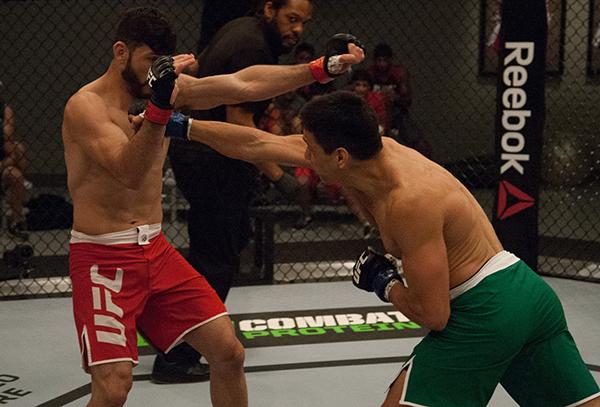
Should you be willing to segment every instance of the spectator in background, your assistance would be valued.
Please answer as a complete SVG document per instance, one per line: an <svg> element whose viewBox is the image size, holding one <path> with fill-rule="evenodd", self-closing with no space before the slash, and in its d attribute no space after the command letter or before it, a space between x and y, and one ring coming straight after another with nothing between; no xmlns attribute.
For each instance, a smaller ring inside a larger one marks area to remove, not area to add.
<svg viewBox="0 0 600 407"><path fill-rule="evenodd" d="M389 134L390 130L390 122L388 114L387 100L385 94L381 92L373 92L373 82L372 78L366 70L359 69L353 72L350 82L350 90L357 94L366 100L368 104L375 112L379 126L380 134L385 135Z"/></svg>
<svg viewBox="0 0 600 407"><path fill-rule="evenodd" d="M409 72L403 64L393 63L393 52L391 46L386 43L380 43L375 48L373 54L373 62L368 71L373 80L373 91L384 93L388 99L390 127L389 135L399 142L420 152L427 157L431 157L432 150L430 145L420 133L410 118L409 111L412 101L412 93Z"/></svg>
<svg viewBox="0 0 600 407"><path fill-rule="evenodd" d="M254 192L258 173L257 168L269 178L279 190L294 197L297 190L297 181L274 163L261 163L256 166L242 161L229 159L203 144L172 140L169 155L178 187L191 206L187 218L190 243L188 261L202 273L224 303L235 276L240 270L240 255L250 238L249 208ZM273 65L278 63L279 56L292 51L312 13L311 0L266 0L261 3L256 15L238 18L229 22L218 31L198 58L198 77L232 73L252 65ZM156 382L183 382L207 379L208 368L198 363L199 354L188 345L183 344L173 349L166 358L160 354L156 358L151 378ZM269 105L269 101L231 106L221 106L209 111L196 112L192 115L198 119L222 121L253 127Z"/></svg>
<svg viewBox="0 0 600 407"><path fill-rule="evenodd" d="M313 220L313 206L318 197L317 194L317 188L321 182L320 178L311 167L297 167L294 172L297 180L300 185L299 203L302 211L302 215L294 224L294 229L302 229L309 225ZM341 188L336 184L326 184L325 187L330 202L334 204L339 204L343 199Z"/></svg>
<svg viewBox="0 0 600 407"><path fill-rule="evenodd" d="M359 69L353 72L350 82L350 88L357 94L364 98L375 112L378 120L380 135L389 130L389 119L387 114L386 99L384 93L371 91L373 87L371 77L367 71L363 69ZM295 229L301 229L305 227L313 220L312 207L317 197L317 187L321 182L320 178L313 169L309 168L300 167L295 169L295 174L301 187L300 198L299 200L302 211L302 215L295 225ZM327 184L325 187L331 201L335 203L346 201L350 208L362 224L364 239L369 238L375 235L376 230L358 208L352 205L352 201L345 199L344 193L338 184ZM299 117L295 117L298 121L298 127L301 131L300 121Z"/></svg>
<svg viewBox="0 0 600 407"><path fill-rule="evenodd" d="M412 97L408 70L403 64L393 64L393 52L391 46L385 43L380 43L375 48L373 54L373 64L369 67L368 71L372 78L374 91L385 93L390 101L392 108L391 115L392 123L391 121L392 128L396 130L401 134L405 129L405 124L408 114L409 108L412 102Z"/></svg>
<svg viewBox="0 0 600 407"><path fill-rule="evenodd" d="M24 213L24 205L26 190L26 181L24 177L25 171L29 164L26 154L25 146L21 143L15 141L14 137L15 127L15 117L14 112L10 105L6 102L4 85L0 81L0 137L2 145L0 152L0 166L2 190L6 193L10 211L9 213L4 215L8 216L8 232L15 237L26 240L28 237Z"/></svg>
<svg viewBox="0 0 600 407"><path fill-rule="evenodd" d="M335 205L339 204L346 203L362 225L363 238L368 239L376 236L376 227L371 224L361 210L355 205L353 201L346 198L345 193L340 184L336 183L323 183L321 179L313 169L308 167L295 167L295 175L301 187L299 199L298 199L302 212L301 216L294 225L294 229L302 229L309 225L313 220L313 206L318 198L318 188L320 184L323 184L326 193L330 203Z"/></svg>
<svg viewBox="0 0 600 407"><path fill-rule="evenodd" d="M323 84L323 83L316 82L298 89L297 94L301 96L305 101L309 101L315 96L322 95L334 91L335 89L333 82ZM301 42L294 48L294 64L300 64L307 63L315 59L316 54L314 46L312 44L305 42Z"/></svg>
<svg viewBox="0 0 600 407"><path fill-rule="evenodd" d="M294 171L299 187L298 201L301 207L302 213L301 217L297 220L294 226L297 229L301 229L307 226L313 220L312 213L313 202L316 200L317 188L320 182L319 178L311 168L297 167ZM313 98L325 94L329 93L336 90L332 82L324 84L316 82L298 89L296 93L302 97L307 102ZM294 63L307 63L316 57L315 49L312 44L305 42L300 42L294 50ZM335 185L326 187L329 196L334 202L338 202L342 197L339 189Z"/></svg>
<svg viewBox="0 0 600 407"><path fill-rule="evenodd" d="M273 134L282 135L298 134L302 132L299 116L300 110L306 101L295 92L289 92L273 99L261 120L260 128Z"/></svg>

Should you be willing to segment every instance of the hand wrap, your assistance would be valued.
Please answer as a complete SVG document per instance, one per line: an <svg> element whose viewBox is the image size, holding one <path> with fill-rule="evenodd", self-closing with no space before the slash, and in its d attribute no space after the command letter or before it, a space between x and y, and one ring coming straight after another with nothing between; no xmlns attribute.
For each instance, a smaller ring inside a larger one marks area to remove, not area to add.
<svg viewBox="0 0 600 407"><path fill-rule="evenodd" d="M348 53L348 44L353 43L364 50L364 47L360 41L354 36L350 34L340 33L334 35L327 43L325 49L325 56L322 57L310 62L309 67L314 79L321 83L326 83L343 74L347 71L347 68L339 61L340 55Z"/></svg>
<svg viewBox="0 0 600 407"><path fill-rule="evenodd" d="M166 126L165 136L174 139L189 140L189 134L191 127L192 120L190 117L179 112L173 112Z"/></svg>

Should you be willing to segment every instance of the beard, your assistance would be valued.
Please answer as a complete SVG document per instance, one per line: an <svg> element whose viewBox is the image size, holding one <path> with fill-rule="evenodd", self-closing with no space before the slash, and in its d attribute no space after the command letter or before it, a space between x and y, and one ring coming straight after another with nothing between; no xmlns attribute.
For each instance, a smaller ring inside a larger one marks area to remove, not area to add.
<svg viewBox="0 0 600 407"><path fill-rule="evenodd" d="M283 38L282 43L282 49L285 55L286 54L287 54L293 50L296 45L299 41L298 37L296 36L290 37L292 36Z"/></svg>
<svg viewBox="0 0 600 407"><path fill-rule="evenodd" d="M127 64L125 68L121 73L122 77L125 81L127 85L129 91L131 95L138 99L145 98L149 98L150 94L144 91L144 87L147 82L140 82L137 78L131 66L131 58L128 58Z"/></svg>
<svg viewBox="0 0 600 407"><path fill-rule="evenodd" d="M271 43L275 44L282 54L287 54L292 51L295 46L299 41L299 37L292 34L293 36L289 36L283 37L282 34L277 26L275 19L269 21L265 21L269 38Z"/></svg>

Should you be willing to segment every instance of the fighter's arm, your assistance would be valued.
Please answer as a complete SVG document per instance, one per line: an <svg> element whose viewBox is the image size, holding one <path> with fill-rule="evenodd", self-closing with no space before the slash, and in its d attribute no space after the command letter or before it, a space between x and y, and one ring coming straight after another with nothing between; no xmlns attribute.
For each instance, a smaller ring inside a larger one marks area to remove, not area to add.
<svg viewBox="0 0 600 407"><path fill-rule="evenodd" d="M254 123L254 112L251 111L242 106L226 106L226 122L249 127L256 127ZM255 165L258 169L260 171L267 176L270 180L277 179L283 175L283 171L276 163L266 162L257 163L256 161Z"/></svg>
<svg viewBox="0 0 600 407"><path fill-rule="evenodd" d="M307 65L278 66L268 65L255 65L232 74L211 76L202 78L195 78L181 74L179 81L180 91L175 104L177 109L190 110L201 110L210 109L220 105L233 105L245 102L265 100L278 95L313 82L314 80Z"/></svg>
<svg viewBox="0 0 600 407"><path fill-rule="evenodd" d="M264 161L262 162L254 162L255 167L273 183L276 189L284 195L294 199L299 186L293 176L287 173L275 162ZM256 127L254 121L254 112L242 105L236 106L226 106L226 122L251 127Z"/></svg>
<svg viewBox="0 0 600 407"><path fill-rule="evenodd" d="M400 253L390 253L394 255L401 255L404 274L407 285L399 284L393 285L389 292L389 299L396 308L412 320L432 330L441 330L446 326L450 313L449 280L449 270L445 242L443 236L443 217L440 209L432 209L430 204L421 200L413 205L405 205L391 213L389 229L393 240L398 247Z"/></svg>
<svg viewBox="0 0 600 407"><path fill-rule="evenodd" d="M109 172L115 179L129 188L134 189L138 188L162 152L164 143L169 142L164 136L165 127L144 120L139 129L131 138L116 124L110 118L108 108L103 100L95 94L90 92L79 92L71 97L65 108L63 124L63 135L66 143L72 143L78 146L88 158Z"/></svg>
<svg viewBox="0 0 600 407"><path fill-rule="evenodd" d="M254 128L227 123L214 121L192 120L188 139L206 144L222 154L232 158L255 163L269 161L285 165L309 167L310 163L305 157L306 145L301 135L279 136Z"/></svg>
<svg viewBox="0 0 600 407"><path fill-rule="evenodd" d="M179 94L175 103L177 109L203 110L208 109L221 105L232 105L250 101L258 101L265 100L309 84L318 79L314 64L301 64L284 66L272 65L257 65L249 67L232 74L211 76L202 78L195 78L185 75L179 75ZM339 64L336 68L339 72L346 72L352 65L362 62L364 55L363 49L352 43L348 43L348 53L337 56Z"/></svg>

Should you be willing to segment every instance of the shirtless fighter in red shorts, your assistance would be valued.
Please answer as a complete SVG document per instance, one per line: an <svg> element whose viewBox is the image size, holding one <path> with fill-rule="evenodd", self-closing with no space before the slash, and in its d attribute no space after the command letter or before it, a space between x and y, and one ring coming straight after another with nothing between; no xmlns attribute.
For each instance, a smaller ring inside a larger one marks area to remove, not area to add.
<svg viewBox="0 0 600 407"><path fill-rule="evenodd" d="M204 355L210 364L212 403L217 406L247 406L247 394L243 368L244 350L235 335L224 305L210 286L178 253L166 240L161 231L161 175L170 139L163 137L173 108L206 109L223 104L235 104L266 99L341 73L364 58L362 50L352 44L347 45L348 53L294 66L254 66L234 74L198 79L178 74L195 60L192 55L164 56L174 54L177 39L161 11L146 7L126 11L119 24L112 48L113 58L108 70L100 77L78 90L69 100L65 108L62 128L69 189L74 205L74 222L70 247L70 273L72 282L74 314L82 353L83 366L92 376L92 396L88 406L122 406L132 385L132 366L137 363L136 326L142 330L157 348L167 351L181 341L186 341ZM128 120L127 109L134 99L151 97L141 128L134 132Z"/></svg>

